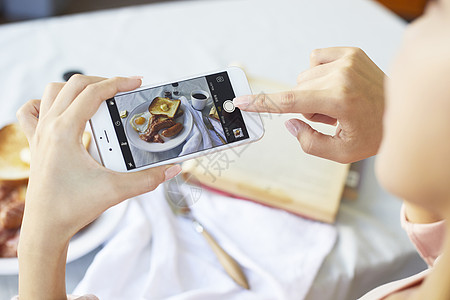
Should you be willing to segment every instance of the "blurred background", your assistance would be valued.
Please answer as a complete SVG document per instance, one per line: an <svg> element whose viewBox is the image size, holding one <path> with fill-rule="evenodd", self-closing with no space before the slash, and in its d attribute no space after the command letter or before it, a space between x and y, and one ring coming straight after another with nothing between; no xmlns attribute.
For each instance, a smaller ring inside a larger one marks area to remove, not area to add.
<svg viewBox="0 0 450 300"><path fill-rule="evenodd" d="M88 0L0 0L0 23L6 23L46 17L71 14L106 9L128 6L159 2L165 2L170 0L94 0L96 1Z"/></svg>
<svg viewBox="0 0 450 300"><path fill-rule="evenodd" d="M83 0L0 0L0 24L45 17L70 14L120 7L127 6L158 2L175 1L173 0ZM427 0L376 0L407 21L412 21L422 13Z"/></svg>

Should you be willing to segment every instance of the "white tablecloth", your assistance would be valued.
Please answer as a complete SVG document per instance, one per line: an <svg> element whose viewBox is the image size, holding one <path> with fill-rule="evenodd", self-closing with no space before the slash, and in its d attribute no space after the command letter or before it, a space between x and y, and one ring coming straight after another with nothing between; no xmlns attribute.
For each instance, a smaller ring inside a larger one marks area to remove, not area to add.
<svg viewBox="0 0 450 300"><path fill-rule="evenodd" d="M231 280L202 236L195 231L192 221L173 214L164 196L164 185L156 190L132 200L124 222L119 231L98 254L81 283L76 289L75 294L93 293L101 299L117 300L130 299L205 300L215 299L220 300L293 300L304 299L324 258L334 245L336 238L336 229L331 225L304 219L288 213L251 202L219 195L194 187L180 184L186 196L194 202L191 208L195 217L229 254L241 265L250 285L250 290L244 289Z"/></svg>
<svg viewBox="0 0 450 300"><path fill-rule="evenodd" d="M213 0L196 2L182 1L128 8L0 26L0 86L3 123L13 119L16 109L28 99L40 97L47 82L61 80L61 74L70 69L78 69L86 73L106 76L125 75L144 75L144 83L161 82L220 68L237 61L244 65L251 74L293 84L298 73L309 67L309 54L314 48L334 46L357 46L363 48L380 67L385 70L400 41L405 24L393 15L369 0L280 0L276 1L264 0ZM376 182L373 173L373 159L365 162L360 198L355 202L343 202L337 221L338 241L322 267L306 299L345 299L354 298L377 285L415 272L424 267L400 227L398 219L400 203L384 192ZM69 292L77 283L95 254L91 254L69 265L67 275ZM3 275L0 279L0 299L6 299L16 291L17 277Z"/></svg>

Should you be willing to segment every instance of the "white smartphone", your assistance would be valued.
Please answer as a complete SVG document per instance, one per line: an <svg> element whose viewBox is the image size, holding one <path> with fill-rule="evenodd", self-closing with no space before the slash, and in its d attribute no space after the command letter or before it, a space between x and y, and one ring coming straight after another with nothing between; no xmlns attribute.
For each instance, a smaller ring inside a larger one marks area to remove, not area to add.
<svg viewBox="0 0 450 300"><path fill-rule="evenodd" d="M166 164L177 163L200 156L258 140L263 136L264 128L259 114L241 111L233 105L232 99L237 96L252 94L244 72L240 68L232 67L227 69L178 80L173 82L143 87L130 92L120 93L104 102L90 121L94 137L103 166L113 170L123 172L130 172Z"/></svg>

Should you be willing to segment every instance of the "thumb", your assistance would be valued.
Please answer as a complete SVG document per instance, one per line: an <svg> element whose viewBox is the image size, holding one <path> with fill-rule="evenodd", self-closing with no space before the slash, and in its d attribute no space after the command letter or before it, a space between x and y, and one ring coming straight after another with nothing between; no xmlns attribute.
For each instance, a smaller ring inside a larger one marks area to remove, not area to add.
<svg viewBox="0 0 450 300"><path fill-rule="evenodd" d="M308 124L300 120L296 119L291 119L287 121L286 120L285 125L289 132L297 138L304 152L308 154L336 161L340 161L339 154L339 141L335 137L321 133L313 128Z"/></svg>
<svg viewBox="0 0 450 300"><path fill-rule="evenodd" d="M118 188L120 194L119 199L127 199L151 191L155 189L162 183L178 175L181 171L181 165L167 165L152 168L136 172L122 173L116 173L115 183Z"/></svg>

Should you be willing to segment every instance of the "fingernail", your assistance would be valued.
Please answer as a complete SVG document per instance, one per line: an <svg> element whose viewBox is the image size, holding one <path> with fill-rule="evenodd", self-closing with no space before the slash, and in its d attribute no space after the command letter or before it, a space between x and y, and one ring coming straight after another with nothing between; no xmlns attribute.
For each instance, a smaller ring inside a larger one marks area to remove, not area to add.
<svg viewBox="0 0 450 300"><path fill-rule="evenodd" d="M287 120L285 123L285 125L287 129L293 136L297 137L300 129L301 124L297 122L293 122L292 120Z"/></svg>
<svg viewBox="0 0 450 300"><path fill-rule="evenodd" d="M143 76L131 76L128 78L133 79L138 79L142 80L143 78Z"/></svg>
<svg viewBox="0 0 450 300"><path fill-rule="evenodd" d="M181 172L181 170L182 170L180 165L174 165L165 170L165 181L169 180L173 178Z"/></svg>
<svg viewBox="0 0 450 300"><path fill-rule="evenodd" d="M238 107L243 108L247 107L250 103L251 99L251 96L241 96L233 99L233 104Z"/></svg>

